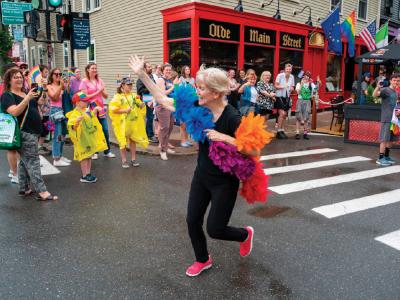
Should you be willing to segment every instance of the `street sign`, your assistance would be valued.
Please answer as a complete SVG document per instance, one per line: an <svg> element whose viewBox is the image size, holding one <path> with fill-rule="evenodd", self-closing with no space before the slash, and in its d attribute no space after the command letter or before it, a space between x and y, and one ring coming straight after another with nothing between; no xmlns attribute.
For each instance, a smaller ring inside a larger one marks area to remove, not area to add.
<svg viewBox="0 0 400 300"><path fill-rule="evenodd" d="M32 4L30 3L10 2L3 1L1 2L2 20L2 24L6 25L19 24L24 24L24 17L23 12L32 10Z"/></svg>
<svg viewBox="0 0 400 300"><path fill-rule="evenodd" d="M13 28L12 33L13 31L13 36L15 41L23 41L24 37L24 32L22 28Z"/></svg>
<svg viewBox="0 0 400 300"><path fill-rule="evenodd" d="M72 14L72 48L75 49L87 49L90 45L90 30L89 15L87 14L82 14L83 17L81 18L74 14Z"/></svg>

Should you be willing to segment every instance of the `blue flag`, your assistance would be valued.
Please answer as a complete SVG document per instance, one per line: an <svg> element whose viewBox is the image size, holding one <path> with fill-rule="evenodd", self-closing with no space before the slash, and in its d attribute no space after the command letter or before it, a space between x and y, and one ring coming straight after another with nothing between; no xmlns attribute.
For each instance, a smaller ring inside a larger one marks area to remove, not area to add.
<svg viewBox="0 0 400 300"><path fill-rule="evenodd" d="M328 41L328 50L332 51L339 55L342 55L341 29L340 22L339 10L339 6L338 6L321 22L321 26L324 31L326 37Z"/></svg>

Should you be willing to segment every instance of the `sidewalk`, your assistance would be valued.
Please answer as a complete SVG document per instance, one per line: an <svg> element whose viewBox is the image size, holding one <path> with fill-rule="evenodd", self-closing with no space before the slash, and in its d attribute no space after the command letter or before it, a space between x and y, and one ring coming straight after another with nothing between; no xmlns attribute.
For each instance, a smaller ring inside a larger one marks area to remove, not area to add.
<svg viewBox="0 0 400 300"><path fill-rule="evenodd" d="M174 126L174 128L170 138L170 143L175 147L176 155L193 155L198 153L194 146L188 148L180 147L180 135L178 126ZM332 115L332 111L327 111L318 113L317 124L317 128L324 128L329 127L331 121ZM151 155L159 155L159 151L158 144L154 144L150 143L147 149L139 147L137 149L137 153ZM286 121L286 132L289 137L294 137L296 130L296 120L294 114L292 114L291 118ZM109 121L110 141L113 145L118 146L111 124ZM268 131L275 133L275 117L267 122L267 127Z"/></svg>

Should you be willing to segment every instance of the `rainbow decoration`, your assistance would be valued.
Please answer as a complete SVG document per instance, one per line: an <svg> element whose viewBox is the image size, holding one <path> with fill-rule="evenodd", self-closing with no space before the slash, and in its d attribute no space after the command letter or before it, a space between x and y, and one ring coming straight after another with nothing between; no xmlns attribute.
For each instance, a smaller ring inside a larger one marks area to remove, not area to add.
<svg viewBox="0 0 400 300"><path fill-rule="evenodd" d="M87 101L86 97L88 96L84 93L80 91L81 92L77 92L72 98L72 102L75 103L77 103L79 101Z"/></svg>
<svg viewBox="0 0 400 300"><path fill-rule="evenodd" d="M343 35L347 38L348 44L348 53L349 57L354 57L355 53L355 34L356 18L355 11L354 9L351 13L345 20L341 25L342 36Z"/></svg>
<svg viewBox="0 0 400 300"><path fill-rule="evenodd" d="M30 86L33 83L38 83L37 80L39 75L41 75L41 73L39 67L40 66L36 66L32 68L31 68L28 75L28 82Z"/></svg>
<svg viewBox="0 0 400 300"><path fill-rule="evenodd" d="M76 75L74 71L70 69L68 71L68 77L76 77Z"/></svg>

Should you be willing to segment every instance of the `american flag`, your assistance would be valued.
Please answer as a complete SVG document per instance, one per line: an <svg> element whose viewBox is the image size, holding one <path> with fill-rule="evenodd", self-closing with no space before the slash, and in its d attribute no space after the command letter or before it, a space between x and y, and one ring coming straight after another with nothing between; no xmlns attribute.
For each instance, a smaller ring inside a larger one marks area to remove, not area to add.
<svg viewBox="0 0 400 300"><path fill-rule="evenodd" d="M376 32L376 20L374 20L361 31L359 35L362 38L366 45L368 49L368 51L372 51L376 49L376 44L375 40Z"/></svg>

